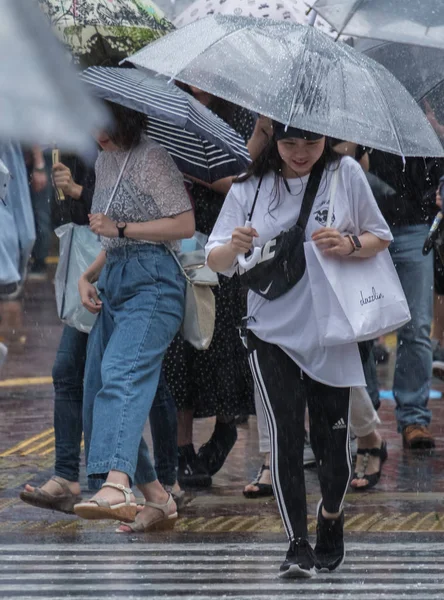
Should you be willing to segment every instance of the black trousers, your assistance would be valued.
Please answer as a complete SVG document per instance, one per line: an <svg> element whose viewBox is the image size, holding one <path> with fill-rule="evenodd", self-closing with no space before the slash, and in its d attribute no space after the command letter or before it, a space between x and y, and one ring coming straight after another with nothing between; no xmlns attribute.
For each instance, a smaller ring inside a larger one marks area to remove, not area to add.
<svg viewBox="0 0 444 600"><path fill-rule="evenodd" d="M247 342L250 366L264 405L271 446L270 466L274 492L289 541L307 537L307 510L303 459L305 428L305 409L308 404L310 424L310 440L317 464L323 504L327 512L336 513L341 510L351 474L351 460L349 444L349 422L350 388L338 388L325 385L311 379L280 347L264 342L248 331Z"/></svg>

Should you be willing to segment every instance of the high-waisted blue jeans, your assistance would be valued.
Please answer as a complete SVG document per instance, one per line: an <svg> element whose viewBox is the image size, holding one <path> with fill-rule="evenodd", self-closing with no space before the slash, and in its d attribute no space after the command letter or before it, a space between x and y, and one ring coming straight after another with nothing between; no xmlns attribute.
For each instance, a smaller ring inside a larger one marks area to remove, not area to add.
<svg viewBox="0 0 444 600"><path fill-rule="evenodd" d="M131 484L150 483L158 478L148 454L148 449L141 436L156 393L164 354L179 328L183 318L185 287L185 281L176 263L164 246L148 244L140 245L133 244L107 252L107 259L97 284L103 304L101 311L89 337L85 372L83 417L88 476L103 479L111 469L127 473Z"/></svg>

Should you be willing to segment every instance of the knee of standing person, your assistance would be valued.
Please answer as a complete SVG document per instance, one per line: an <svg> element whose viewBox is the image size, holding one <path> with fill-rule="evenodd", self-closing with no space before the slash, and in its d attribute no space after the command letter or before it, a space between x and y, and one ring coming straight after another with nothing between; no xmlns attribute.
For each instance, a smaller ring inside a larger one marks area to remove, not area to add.
<svg viewBox="0 0 444 600"><path fill-rule="evenodd" d="M86 356L76 356L76 354L68 349L59 348L53 366L52 370L53 386L57 389L61 386L69 385L70 387L83 388L84 371Z"/></svg>
<svg viewBox="0 0 444 600"><path fill-rule="evenodd" d="M431 350L431 340L430 336L431 332L431 320L420 315L413 313L411 321L401 328L398 332L398 343L414 343L423 345Z"/></svg>

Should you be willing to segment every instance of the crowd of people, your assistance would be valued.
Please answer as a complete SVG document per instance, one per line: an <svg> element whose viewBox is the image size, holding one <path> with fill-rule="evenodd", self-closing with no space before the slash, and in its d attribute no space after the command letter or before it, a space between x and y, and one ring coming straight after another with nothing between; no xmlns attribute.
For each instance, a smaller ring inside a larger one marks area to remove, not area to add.
<svg viewBox="0 0 444 600"><path fill-rule="evenodd" d="M238 257L290 230L305 211L304 235L326 256L361 260L389 248L413 317L399 332L393 389L399 433L406 451L434 448L435 442L429 428L432 415L428 406L433 360L444 351L439 306L433 312L433 286L438 297L443 295L443 270L440 260L421 251L440 199L437 189L444 164L438 160L399 157L278 123L251 113L193 87L184 88L244 136L252 161L245 174L208 185L182 176L167 151L146 135L146 116L109 102L115 127L97 134L98 156L94 167L77 158L52 164L49 155L36 148L26 154L37 235L28 276L44 280L50 239L48 220L50 187L64 193L71 220L100 236L102 251L78 281L82 306L98 317L89 335L65 324L53 368L56 452L53 478L37 487L26 485L20 497L33 506L76 514L79 518L119 520L118 533L145 532L174 527L187 488L208 488L237 440L236 416L256 414L262 466L257 477L242 490L246 498L275 495L290 547L280 570L281 577L309 577L316 571L334 571L344 562L344 499L348 486L363 491L378 485L388 448L378 431L379 396L373 341L324 347L319 343L306 268L281 294L270 300L253 291L238 265ZM215 333L208 351L198 351L179 332L184 313L185 280L173 256L183 239L191 238L196 230L208 236L206 254L209 267L219 274L219 286L214 290L216 305ZM317 538L314 550L308 542L304 466L316 464L322 496L317 513ZM196 451L193 441L193 421L205 417L217 417L210 439ZM91 497L83 500L79 477L82 433L85 440L85 461ZM338 186L332 226L327 226L328 200L334 177ZM153 459L142 433L148 419L152 431ZM353 470L350 452L350 433L357 437L357 455ZM132 488L136 485L144 496L144 505L137 504ZM2 301L8 301L8 290L3 290ZM434 340L430 328L435 315Z"/></svg>

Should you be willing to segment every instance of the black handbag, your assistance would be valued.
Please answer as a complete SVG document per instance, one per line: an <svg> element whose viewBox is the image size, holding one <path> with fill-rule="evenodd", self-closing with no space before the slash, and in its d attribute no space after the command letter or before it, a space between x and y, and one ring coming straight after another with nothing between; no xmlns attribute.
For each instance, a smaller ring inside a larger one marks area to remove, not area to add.
<svg viewBox="0 0 444 600"><path fill-rule="evenodd" d="M320 184L325 165L325 158L321 157L315 164L311 172L304 195L300 213L297 223L287 231L283 231L276 237L266 243L261 250L261 257L254 267L238 274L243 285L267 300L273 300L285 294L299 282L305 272L306 262L304 250L305 230ZM260 178L249 217L251 221L263 177Z"/></svg>

